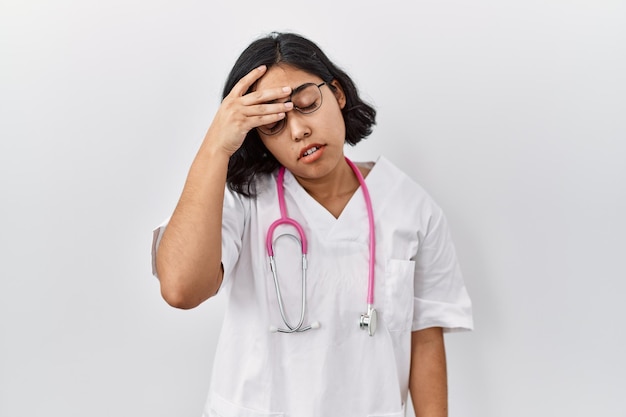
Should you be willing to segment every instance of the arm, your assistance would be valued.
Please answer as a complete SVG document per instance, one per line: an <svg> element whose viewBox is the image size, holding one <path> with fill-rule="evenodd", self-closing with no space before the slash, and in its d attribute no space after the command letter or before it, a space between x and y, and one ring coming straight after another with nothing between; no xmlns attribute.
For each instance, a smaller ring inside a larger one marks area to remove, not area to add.
<svg viewBox="0 0 626 417"><path fill-rule="evenodd" d="M221 237L222 207L224 199L224 190L229 156L219 151L203 144L191 167L180 198L161 240L156 257L156 265L163 298L172 306L180 308L193 308L201 303L217 292L224 273L221 264Z"/></svg>
<svg viewBox="0 0 626 417"><path fill-rule="evenodd" d="M229 157L240 147L249 131L258 126L274 122L283 118L291 103L264 104L289 95L290 90L278 88L245 94L248 90L267 70L264 66L252 71L238 82L230 93L223 101L206 135L189 171L181 196L162 237L156 256L156 268L160 283L162 296L172 306L186 309L195 307L215 294L221 285L223 274L221 246L222 212Z"/></svg>
<svg viewBox="0 0 626 417"><path fill-rule="evenodd" d="M447 380L447 374L444 339L442 328L434 327L412 332L411 363L409 382L409 388L416 417L448 417Z"/></svg>

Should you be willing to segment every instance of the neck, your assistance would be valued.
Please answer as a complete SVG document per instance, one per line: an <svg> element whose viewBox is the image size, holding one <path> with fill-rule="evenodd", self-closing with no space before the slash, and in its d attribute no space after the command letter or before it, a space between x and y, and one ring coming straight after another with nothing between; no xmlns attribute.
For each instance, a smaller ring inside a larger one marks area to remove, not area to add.
<svg viewBox="0 0 626 417"><path fill-rule="evenodd" d="M344 159L343 159L332 172L322 178L312 179L301 178L295 177L301 186L319 203L327 209L337 219L354 193L359 187L360 183L352 169Z"/></svg>
<svg viewBox="0 0 626 417"><path fill-rule="evenodd" d="M346 161L342 159L335 169L323 177L312 179L296 177L300 185L314 198L329 199L341 197L347 194L353 194L359 185L358 179Z"/></svg>

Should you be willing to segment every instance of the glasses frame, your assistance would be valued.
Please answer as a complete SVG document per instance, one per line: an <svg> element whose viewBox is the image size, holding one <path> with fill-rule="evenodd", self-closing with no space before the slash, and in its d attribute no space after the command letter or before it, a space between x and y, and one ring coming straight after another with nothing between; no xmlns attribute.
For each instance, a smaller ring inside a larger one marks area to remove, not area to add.
<svg viewBox="0 0 626 417"><path fill-rule="evenodd" d="M316 86L319 92L320 96L320 103L318 107L311 111L305 111L301 109L294 104L293 109L297 111L302 114L311 114L315 112L321 108L323 101L323 95L320 88L328 83L324 82L317 84L311 82L300 85L296 88L285 102L292 102L293 104L292 98L294 95L310 86ZM282 126L276 131L271 133L267 133L262 130L263 126L256 127L257 131L266 136L273 136L281 133L284 129L287 123L287 113L284 118L275 123L282 123Z"/></svg>

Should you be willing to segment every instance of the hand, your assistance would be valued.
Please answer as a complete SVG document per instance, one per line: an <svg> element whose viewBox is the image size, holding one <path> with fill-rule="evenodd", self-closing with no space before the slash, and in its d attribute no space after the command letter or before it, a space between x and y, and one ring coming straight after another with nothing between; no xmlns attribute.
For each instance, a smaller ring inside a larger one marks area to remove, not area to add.
<svg viewBox="0 0 626 417"><path fill-rule="evenodd" d="M291 87L274 88L246 93L250 87L266 73L267 67L263 65L255 69L239 80L230 92L224 99L214 118L205 138L205 144L218 147L230 156L241 146L247 134L252 129L267 124L273 123L285 117L286 112L291 111L294 105L290 102L269 103L272 101L290 97Z"/></svg>

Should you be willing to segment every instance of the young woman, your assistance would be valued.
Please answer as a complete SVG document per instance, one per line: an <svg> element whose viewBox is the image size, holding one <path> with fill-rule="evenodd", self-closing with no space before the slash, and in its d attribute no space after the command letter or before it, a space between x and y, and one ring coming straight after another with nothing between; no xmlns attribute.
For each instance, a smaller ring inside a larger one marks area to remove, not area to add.
<svg viewBox="0 0 626 417"><path fill-rule="evenodd" d="M447 416L446 364L443 331L472 328L471 307L443 213L422 188L382 156L374 163L354 164L344 156L344 144L354 145L371 133L376 111L360 99L355 83L312 42L296 34L276 33L253 42L238 58L225 85L224 98L191 167L179 201L169 221L154 231L153 264L165 301L177 308L192 308L218 293L228 301L214 365L211 386L204 417L309 416L403 416L409 389L417 417Z"/></svg>

